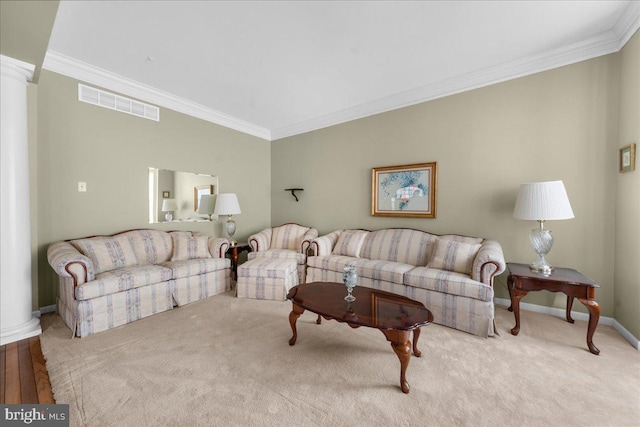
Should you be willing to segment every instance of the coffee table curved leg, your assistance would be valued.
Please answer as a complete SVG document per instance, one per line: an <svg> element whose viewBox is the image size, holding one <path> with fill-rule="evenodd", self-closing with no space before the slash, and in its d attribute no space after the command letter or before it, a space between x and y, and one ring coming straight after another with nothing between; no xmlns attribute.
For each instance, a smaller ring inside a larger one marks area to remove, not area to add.
<svg viewBox="0 0 640 427"><path fill-rule="evenodd" d="M290 325L292 329L293 335L289 341L289 345L292 346L294 345L297 339L297 333L296 324L297 320L300 316L305 310L297 305L293 304L292 310L289 316Z"/></svg>
<svg viewBox="0 0 640 427"><path fill-rule="evenodd" d="M408 366L411 354L411 343L409 339L409 331L387 330L389 331L382 331L386 337L388 341L390 341L393 349L400 361L401 366L400 379L400 383L403 393L408 394L410 390L410 387L406 379L406 370Z"/></svg>

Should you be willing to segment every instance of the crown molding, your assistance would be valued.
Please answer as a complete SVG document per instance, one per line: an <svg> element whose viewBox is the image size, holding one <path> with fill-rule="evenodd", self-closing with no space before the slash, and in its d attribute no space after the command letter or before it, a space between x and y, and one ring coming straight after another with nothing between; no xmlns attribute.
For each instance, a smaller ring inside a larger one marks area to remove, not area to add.
<svg viewBox="0 0 640 427"><path fill-rule="evenodd" d="M640 27L640 2L636 1L631 1L614 26L613 31L619 39L618 48L619 51L623 47Z"/></svg>
<svg viewBox="0 0 640 427"><path fill-rule="evenodd" d="M7 56L0 54L0 62L3 69L2 73L10 73L8 72L19 73L15 76L23 76L27 81L31 81L33 77L35 69L35 65Z"/></svg>
<svg viewBox="0 0 640 427"><path fill-rule="evenodd" d="M619 51L621 46L620 39L614 31L610 30L593 38L540 54L512 61L496 66L460 75L362 104L327 115L277 129L272 130L272 140L276 140L370 116L475 89L575 63ZM634 32L632 25L625 33Z"/></svg>
<svg viewBox="0 0 640 427"><path fill-rule="evenodd" d="M42 68L60 74L85 82L148 102L216 124L270 141L272 136L270 130L217 111L196 103L159 90L119 75L91 65L54 51L47 50Z"/></svg>

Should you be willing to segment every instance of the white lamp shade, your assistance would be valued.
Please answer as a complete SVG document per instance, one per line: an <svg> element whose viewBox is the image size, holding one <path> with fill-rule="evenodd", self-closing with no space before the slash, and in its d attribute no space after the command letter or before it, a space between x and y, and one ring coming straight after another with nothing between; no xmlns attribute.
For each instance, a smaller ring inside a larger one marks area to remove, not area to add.
<svg viewBox="0 0 640 427"><path fill-rule="evenodd" d="M560 220L574 218L574 214L572 209L564 186L562 181L551 181L547 182L541 182L521 184L517 198L515 207L513 217L517 219L530 220Z"/></svg>
<svg viewBox="0 0 640 427"><path fill-rule="evenodd" d="M215 206L216 200L216 195L202 195L200 198L198 208L198 213L201 214L209 215L214 213Z"/></svg>
<svg viewBox="0 0 640 427"><path fill-rule="evenodd" d="M232 193L221 193L217 195L217 199L215 204L214 215L234 215L241 214L241 211L236 194Z"/></svg>
<svg viewBox="0 0 640 427"><path fill-rule="evenodd" d="M177 203L175 199L163 199L162 207L162 211L165 212L175 211L179 209L178 208Z"/></svg>

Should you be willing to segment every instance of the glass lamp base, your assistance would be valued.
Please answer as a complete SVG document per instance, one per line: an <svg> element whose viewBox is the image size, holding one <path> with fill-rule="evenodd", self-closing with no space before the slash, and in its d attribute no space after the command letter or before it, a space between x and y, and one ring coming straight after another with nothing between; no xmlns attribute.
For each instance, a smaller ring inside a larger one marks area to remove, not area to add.
<svg viewBox="0 0 640 427"><path fill-rule="evenodd" d="M235 246L237 243L237 241L233 239L236 229L236 222L229 218L225 224L225 229L228 235L230 242L231 246Z"/></svg>
<svg viewBox="0 0 640 427"><path fill-rule="evenodd" d="M542 223L541 224L540 228L532 230L530 234L530 242L534 250L538 256L538 259L529 265L531 271L542 274L546 276L550 275L554 268L548 263L545 257L551 249L554 241L551 231L544 229Z"/></svg>
<svg viewBox="0 0 640 427"><path fill-rule="evenodd" d="M547 276L551 275L553 271L553 267L547 264L539 264L536 260L536 262L530 264L529 267L532 272L538 273Z"/></svg>
<svg viewBox="0 0 640 427"><path fill-rule="evenodd" d="M165 216L166 223L167 222L171 222L173 219L173 214L171 212L167 212Z"/></svg>

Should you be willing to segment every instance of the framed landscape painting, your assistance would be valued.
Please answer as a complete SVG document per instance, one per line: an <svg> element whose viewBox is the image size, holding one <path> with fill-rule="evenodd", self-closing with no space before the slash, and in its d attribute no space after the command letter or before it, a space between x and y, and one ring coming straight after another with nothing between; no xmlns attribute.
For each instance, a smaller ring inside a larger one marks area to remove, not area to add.
<svg viewBox="0 0 640 427"><path fill-rule="evenodd" d="M372 169L372 216L436 218L436 201L437 167L436 162L397 166L377 167Z"/></svg>

